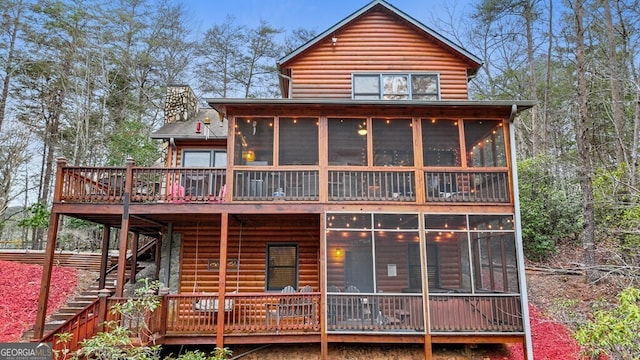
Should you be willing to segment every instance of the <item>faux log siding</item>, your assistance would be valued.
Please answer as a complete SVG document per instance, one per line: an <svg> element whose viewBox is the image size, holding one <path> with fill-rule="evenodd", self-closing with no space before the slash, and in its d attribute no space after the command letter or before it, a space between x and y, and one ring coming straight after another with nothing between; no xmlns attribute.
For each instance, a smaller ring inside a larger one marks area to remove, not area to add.
<svg viewBox="0 0 640 360"><path fill-rule="evenodd" d="M237 292L265 292L265 270L266 248L268 243L285 243L298 244L299 263L298 288L309 284L315 291L319 291L319 228L302 224L298 227L281 225L270 227L243 227L242 232L242 238L240 254L238 255L240 233L239 228L229 228L228 259L235 259L240 258L240 272L227 268L226 285L226 292L235 291L237 286ZM208 271L208 259L219 259L219 228L200 226L197 230L193 227L189 228L176 228L175 231L183 234L181 268L180 292L185 293L193 292L196 279L196 267L197 265L197 282L195 288L195 292L218 292L218 271ZM199 245L196 264L196 238Z"/></svg>
<svg viewBox="0 0 640 360"><path fill-rule="evenodd" d="M339 39L335 46L331 45L330 40L320 43L283 66L292 68L293 98L351 98L351 76L353 72L432 72L440 74L441 100L468 100L467 75L466 69L470 66L460 59L416 31L396 21L384 12L375 11L357 20L335 35Z"/></svg>
<svg viewBox="0 0 640 360"><path fill-rule="evenodd" d="M440 271L439 270L440 278L440 287L445 288L454 289L462 287L461 260L462 261L458 242L451 241L451 242L440 243L438 246L438 250Z"/></svg>

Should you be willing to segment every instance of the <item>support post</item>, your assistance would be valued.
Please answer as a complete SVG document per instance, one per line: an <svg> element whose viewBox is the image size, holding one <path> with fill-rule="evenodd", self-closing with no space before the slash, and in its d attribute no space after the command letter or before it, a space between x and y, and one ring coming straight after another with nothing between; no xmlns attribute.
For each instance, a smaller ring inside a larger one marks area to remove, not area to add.
<svg viewBox="0 0 640 360"><path fill-rule="evenodd" d="M105 332L105 324L104 324L107 319L107 313L109 310L107 304L107 299L111 296L112 292L110 289L103 288L98 291L98 299L99 301L97 319L97 327L96 332Z"/></svg>
<svg viewBox="0 0 640 360"><path fill-rule="evenodd" d="M126 270L126 260L130 217L129 216L130 193L132 178L133 180L132 171L134 163L133 159L129 158L126 161L126 173L125 188L123 196L123 210L119 243L119 252L116 291L116 297L122 297L124 293Z"/></svg>
<svg viewBox="0 0 640 360"><path fill-rule="evenodd" d="M111 228L105 224L104 226L102 240L102 248L100 270L100 274L98 288L100 289L104 289L106 284L106 272L108 267L109 249L109 244Z"/></svg>
<svg viewBox="0 0 640 360"><path fill-rule="evenodd" d="M159 322L157 332L160 338L163 338L166 334L166 326L170 311L169 310L169 302L168 298L169 292L169 288L165 287L159 289L158 294L161 297L160 314Z"/></svg>
<svg viewBox="0 0 640 360"><path fill-rule="evenodd" d="M132 240L131 249L131 266L129 282L131 284L135 284L136 280L137 270L138 250L139 240L139 233L134 233Z"/></svg>
<svg viewBox="0 0 640 360"><path fill-rule="evenodd" d="M43 265L41 282L37 313L33 336L34 339L41 339L43 336L47 310L47 304L49 297L50 283L57 239L57 233L59 224L60 216L57 212L53 211L51 215L48 230L48 236L46 250Z"/></svg>
<svg viewBox="0 0 640 360"><path fill-rule="evenodd" d="M66 165L66 159L62 158L57 158L57 167L55 180L54 199L53 197L54 204L52 208L47 235L47 242L42 274L36 319L33 336L34 339L41 339L43 335L47 309L51 276L54 259L60 215L56 210L55 204L61 201L63 184L63 169Z"/></svg>
<svg viewBox="0 0 640 360"><path fill-rule="evenodd" d="M325 279L326 279L326 259L327 255L326 250L326 234L325 230L326 226L326 213L322 212L320 215L320 222L319 235L320 243L319 266L319 274L320 278L319 280L321 293L320 312L322 320L320 323L321 344L320 345L321 359L329 359L329 353L327 329L327 322L328 320L326 315L328 314L326 305L327 303L327 287Z"/></svg>
<svg viewBox="0 0 640 360"><path fill-rule="evenodd" d="M218 300L219 308L217 313L216 346L220 348L224 348L224 324L225 326L224 318L225 314L224 307L225 302L226 282L227 263L228 241L228 234L229 214L225 212L221 213L220 230L220 255Z"/></svg>
<svg viewBox="0 0 640 360"><path fill-rule="evenodd" d="M154 279L159 279L160 274L162 247L162 242L163 238L162 234L159 234L155 241L156 241L155 248L154 260L155 264L155 268Z"/></svg>

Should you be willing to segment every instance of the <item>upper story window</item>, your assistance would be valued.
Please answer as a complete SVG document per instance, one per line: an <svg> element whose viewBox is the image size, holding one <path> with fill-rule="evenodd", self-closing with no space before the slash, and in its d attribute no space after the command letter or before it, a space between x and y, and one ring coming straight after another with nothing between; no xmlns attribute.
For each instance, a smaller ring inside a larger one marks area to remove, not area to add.
<svg viewBox="0 0 640 360"><path fill-rule="evenodd" d="M353 99L360 99L408 100L410 99L417 100L439 100L439 81L437 74L384 73L382 74L353 74Z"/></svg>

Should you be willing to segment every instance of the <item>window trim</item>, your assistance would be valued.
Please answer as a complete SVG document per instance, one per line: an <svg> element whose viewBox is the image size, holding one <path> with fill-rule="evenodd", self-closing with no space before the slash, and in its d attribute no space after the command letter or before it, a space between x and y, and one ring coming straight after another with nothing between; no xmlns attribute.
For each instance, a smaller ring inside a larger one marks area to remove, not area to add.
<svg viewBox="0 0 640 360"><path fill-rule="evenodd" d="M383 81L385 76L407 76L408 81L407 84L407 99L399 99L402 100L430 101L434 100L430 100L414 99L413 96L412 82L414 76L434 76L436 81L436 94L435 92L436 101L441 99L441 90L440 73L434 72L382 72L378 73L374 72L359 72L355 73L352 73L351 86L352 99L357 99L356 96L375 96L375 93L356 93L355 88L355 79L359 76L378 76L378 100L384 100L384 94ZM422 93L419 95L429 95L429 93ZM392 98L386 101L394 101Z"/></svg>
<svg viewBox="0 0 640 360"><path fill-rule="evenodd" d="M297 289L299 281L299 262L300 258L299 247L298 243L283 243L277 242L279 243L266 243L265 266L265 282L264 280L265 291L280 291L284 288L270 288L270 278L269 274L272 267L269 260L270 256L270 252L272 248L285 247L291 247L295 248L295 265L293 266L295 274L294 284L289 284ZM274 267L272 268L286 268L283 266Z"/></svg>

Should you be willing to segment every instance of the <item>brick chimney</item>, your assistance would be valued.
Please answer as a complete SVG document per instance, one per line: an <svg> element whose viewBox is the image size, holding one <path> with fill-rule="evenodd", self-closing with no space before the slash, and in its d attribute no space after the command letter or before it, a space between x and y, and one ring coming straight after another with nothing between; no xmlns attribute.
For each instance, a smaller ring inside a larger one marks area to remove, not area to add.
<svg viewBox="0 0 640 360"><path fill-rule="evenodd" d="M165 123L172 123L182 121L186 121L194 117L198 110L198 101L191 88L187 85L167 85L165 105Z"/></svg>

